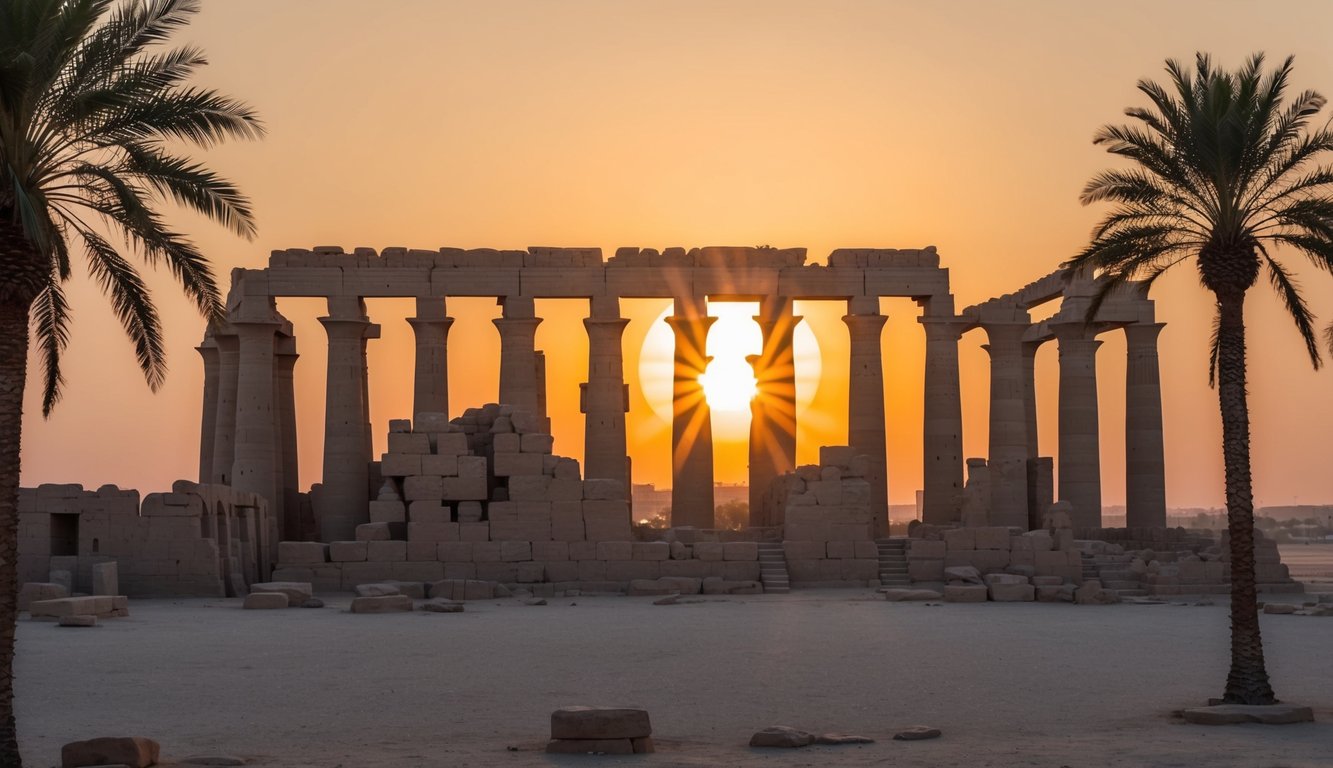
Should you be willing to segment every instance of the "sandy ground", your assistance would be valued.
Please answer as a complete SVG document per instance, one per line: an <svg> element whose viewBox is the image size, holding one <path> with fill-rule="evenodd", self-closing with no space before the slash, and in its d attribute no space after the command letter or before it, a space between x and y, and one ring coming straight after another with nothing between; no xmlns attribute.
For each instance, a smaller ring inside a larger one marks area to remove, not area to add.
<svg viewBox="0 0 1333 768"><path fill-rule="evenodd" d="M1280 766L1294 768L1333 765L1333 618L1263 616L1269 670L1280 698L1315 706L1317 724L1209 727L1186 725L1170 713L1220 694L1227 667L1227 615L1223 602L1215 606L990 604L928 606L877 601L868 590L822 590L654 607L650 598L588 597L554 599L541 608L509 600L470 603L463 614L352 615L341 611L349 599L335 596L324 610L242 611L237 600L134 601L131 615L88 630L21 621L17 662L18 718L28 764L54 766L62 742L97 735L138 733L161 741L165 758L228 753L271 768L320 767L596 765L959 766ZM541 752L552 709L577 703L628 703L649 708L659 752L635 758L548 757ZM769 724L869 735L875 745L778 751L748 749L749 734ZM894 729L914 723L940 727L944 738L925 742L893 742Z"/></svg>

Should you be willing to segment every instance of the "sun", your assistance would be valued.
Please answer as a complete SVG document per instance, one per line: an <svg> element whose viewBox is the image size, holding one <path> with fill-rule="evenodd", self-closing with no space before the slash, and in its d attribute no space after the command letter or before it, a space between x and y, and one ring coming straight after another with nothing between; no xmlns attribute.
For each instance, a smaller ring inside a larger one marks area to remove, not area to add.
<svg viewBox="0 0 1333 768"><path fill-rule="evenodd" d="M760 308L756 302L709 302L708 315L717 318L707 337L707 353L713 359L701 377L705 397L712 413L714 437L723 440L742 440L748 437L751 401L756 393L756 380L746 356L760 354L762 346L762 332L753 318ZM640 357L640 382L644 395L658 417L669 424L672 418L673 332L665 321L674 311L669 305L654 322L646 335ZM815 336L805 324L798 324L794 331L793 343L796 362L797 412L805 409L813 399L820 377L820 352Z"/></svg>

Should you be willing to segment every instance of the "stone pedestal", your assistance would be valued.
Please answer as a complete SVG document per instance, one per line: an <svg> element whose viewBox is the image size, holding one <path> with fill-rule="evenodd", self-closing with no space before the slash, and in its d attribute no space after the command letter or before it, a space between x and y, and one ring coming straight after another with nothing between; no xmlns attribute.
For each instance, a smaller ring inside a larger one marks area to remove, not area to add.
<svg viewBox="0 0 1333 768"><path fill-rule="evenodd" d="M997 323L983 323L989 343L984 346L991 358L989 460L990 497L989 524L993 526L1013 526L1026 528L1028 523L1028 483L1027 460L1030 454L1027 444L1027 391L1022 337L1029 327L1027 323Z"/></svg>
<svg viewBox="0 0 1333 768"><path fill-rule="evenodd" d="M711 413L699 380L711 359L706 354L706 339L708 330L716 319L705 315L702 303L688 305L678 299L675 315L666 320L675 333L673 377L672 457L673 461L672 526L692 526L700 528L713 528L714 522L713 455Z"/></svg>
<svg viewBox="0 0 1333 768"><path fill-rule="evenodd" d="M875 537L888 536L887 471L883 368L881 348L881 333L887 318L866 309L860 312L855 312L841 318L849 330L850 345L849 358L849 383L848 442L856 453L866 455L870 460L866 480L870 486L872 515L875 521Z"/></svg>
<svg viewBox="0 0 1333 768"><path fill-rule="evenodd" d="M1161 391L1157 339L1164 324L1131 324L1125 327L1127 342L1126 427L1126 477L1127 527L1164 527L1166 523L1165 476L1162 418Z"/></svg>
<svg viewBox="0 0 1333 768"><path fill-rule="evenodd" d="M1100 454L1096 367L1096 351L1102 342L1096 340L1094 332L1081 323L1052 326L1059 345L1059 412L1058 499L1072 504L1071 519L1075 528L1100 527L1101 518Z"/></svg>

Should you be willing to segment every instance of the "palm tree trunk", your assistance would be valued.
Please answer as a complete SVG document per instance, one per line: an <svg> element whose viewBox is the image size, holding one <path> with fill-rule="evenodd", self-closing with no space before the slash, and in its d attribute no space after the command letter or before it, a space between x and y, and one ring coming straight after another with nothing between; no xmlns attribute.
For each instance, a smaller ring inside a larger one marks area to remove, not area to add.
<svg viewBox="0 0 1333 768"><path fill-rule="evenodd" d="M30 302L0 299L0 768L21 768L14 712L13 665L17 609L18 572L17 567L18 515L17 502L20 474L20 447L23 396L26 378Z"/></svg>
<svg viewBox="0 0 1333 768"><path fill-rule="evenodd" d="M1231 574L1230 598L1231 642L1231 666L1223 699L1227 703L1266 705L1277 703L1266 671L1259 622L1255 573L1253 495L1251 481L1246 373L1245 329L1243 314L1245 291L1218 293L1219 312L1217 373L1219 402L1223 427L1223 447Z"/></svg>

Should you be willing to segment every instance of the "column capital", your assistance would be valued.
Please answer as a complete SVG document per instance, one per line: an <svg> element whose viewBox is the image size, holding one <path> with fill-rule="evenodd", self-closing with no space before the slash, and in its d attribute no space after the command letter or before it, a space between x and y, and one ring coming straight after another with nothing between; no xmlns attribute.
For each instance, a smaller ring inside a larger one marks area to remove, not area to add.
<svg viewBox="0 0 1333 768"><path fill-rule="evenodd" d="M502 334L508 332L519 331L530 328L535 331L536 327L544 320L542 318L530 317L501 317L492 319L493 323Z"/></svg>
<svg viewBox="0 0 1333 768"><path fill-rule="evenodd" d="M446 330L450 328L455 321L455 318L448 316L430 317L415 316L406 318L406 322L415 329L430 328L442 328Z"/></svg>
<svg viewBox="0 0 1333 768"><path fill-rule="evenodd" d="M1165 323L1133 323L1123 326L1128 344L1155 344L1160 333L1165 326Z"/></svg>
<svg viewBox="0 0 1333 768"><path fill-rule="evenodd" d="M323 316L316 319L323 326L330 338L341 338L356 339L365 338L367 333L371 330L373 324L365 317L349 317Z"/></svg>
<svg viewBox="0 0 1333 768"><path fill-rule="evenodd" d="M877 332L881 330L888 318L886 315L876 314L849 314L844 316L840 319L854 332L861 331Z"/></svg>
<svg viewBox="0 0 1333 768"><path fill-rule="evenodd" d="M957 341L961 339L962 334L973 327L974 323L955 317L942 317L922 316L916 320L922 325L926 333L928 341Z"/></svg>

